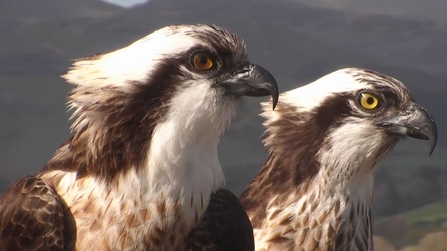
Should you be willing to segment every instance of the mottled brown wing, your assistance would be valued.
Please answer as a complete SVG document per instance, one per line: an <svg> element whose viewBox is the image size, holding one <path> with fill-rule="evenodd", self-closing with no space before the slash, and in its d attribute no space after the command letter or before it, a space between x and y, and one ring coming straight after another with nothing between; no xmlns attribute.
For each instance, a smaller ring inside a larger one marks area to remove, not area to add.
<svg viewBox="0 0 447 251"><path fill-rule="evenodd" d="M41 179L37 176L27 176L13 183L0 198L0 251L51 251L74 250L75 236L75 226L74 221L66 205L56 192Z"/></svg>
<svg viewBox="0 0 447 251"><path fill-rule="evenodd" d="M238 199L231 191L224 189L220 189L211 195L209 205L200 225L191 232L189 238L188 250L193 251L254 251L254 244L253 229L249 219L246 213Z"/></svg>

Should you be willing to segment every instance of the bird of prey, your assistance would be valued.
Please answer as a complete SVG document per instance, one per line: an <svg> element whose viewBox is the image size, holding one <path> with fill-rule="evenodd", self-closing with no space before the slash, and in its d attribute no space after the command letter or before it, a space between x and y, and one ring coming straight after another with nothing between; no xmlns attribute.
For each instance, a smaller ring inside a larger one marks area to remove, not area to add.
<svg viewBox="0 0 447 251"><path fill-rule="evenodd" d="M262 138L269 154L268 158L263 168L242 194L240 199L252 223L255 237L256 250L333 251L374 251L372 234L373 220L373 210L372 195L375 172L379 164L393 148L400 139L407 136L419 139L431 140L431 153L435 147L437 138L437 131L435 122L428 112L415 102L409 90L398 80L380 73L365 69L355 68L346 68L331 73L310 84L281 94L279 103L274 111L268 111L266 102L263 104L266 130Z"/></svg>
<svg viewBox="0 0 447 251"><path fill-rule="evenodd" d="M98 251L119 250L185 250L191 234L194 241L217 219L224 229L241 228L234 240L248 240L246 247L250 248L251 225L241 206L224 187L225 181L218 159L217 144L235 115L243 96L272 96L276 103L278 96L278 88L274 77L265 69L249 62L244 42L230 31L214 25L179 25L162 28L124 48L109 53L79 59L63 77L75 86L68 98L75 119L71 127L73 136L59 148L40 172L20 179L10 186L0 199L0 250L48 250L94 250ZM224 205L213 203L202 227L201 220L208 207L210 197L215 201L223 200ZM215 244L229 233L211 232ZM196 233L189 233L198 226Z"/></svg>

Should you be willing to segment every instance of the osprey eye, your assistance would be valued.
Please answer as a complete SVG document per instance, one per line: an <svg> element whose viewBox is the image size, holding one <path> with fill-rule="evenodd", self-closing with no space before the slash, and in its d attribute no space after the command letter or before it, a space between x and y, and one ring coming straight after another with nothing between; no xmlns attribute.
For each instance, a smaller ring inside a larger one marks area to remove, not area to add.
<svg viewBox="0 0 447 251"><path fill-rule="evenodd" d="M364 108L369 110L377 108L379 104L379 102L378 98L371 94L367 93L361 93L358 98L358 101L360 105Z"/></svg>
<svg viewBox="0 0 447 251"><path fill-rule="evenodd" d="M214 65L214 63L211 57L208 53L204 52L196 52L192 54L190 58L190 64L195 68L198 70L206 70L211 69Z"/></svg>

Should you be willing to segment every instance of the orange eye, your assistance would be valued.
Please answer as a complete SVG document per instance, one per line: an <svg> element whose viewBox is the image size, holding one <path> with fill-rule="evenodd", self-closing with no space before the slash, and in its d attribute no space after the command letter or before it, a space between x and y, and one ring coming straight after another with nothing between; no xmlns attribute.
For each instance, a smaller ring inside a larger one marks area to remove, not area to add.
<svg viewBox="0 0 447 251"><path fill-rule="evenodd" d="M207 70L212 68L214 64L212 58L207 53L203 52L197 52L193 54L191 58L191 64L198 70Z"/></svg>

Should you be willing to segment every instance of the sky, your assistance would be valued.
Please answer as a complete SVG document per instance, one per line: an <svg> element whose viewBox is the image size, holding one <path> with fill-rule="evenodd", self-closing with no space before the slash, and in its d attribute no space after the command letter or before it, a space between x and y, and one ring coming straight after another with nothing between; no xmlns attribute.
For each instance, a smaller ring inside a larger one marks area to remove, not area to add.
<svg viewBox="0 0 447 251"><path fill-rule="evenodd" d="M106 2L118 5L125 7L131 7L135 5L147 2L147 0L103 0Z"/></svg>

